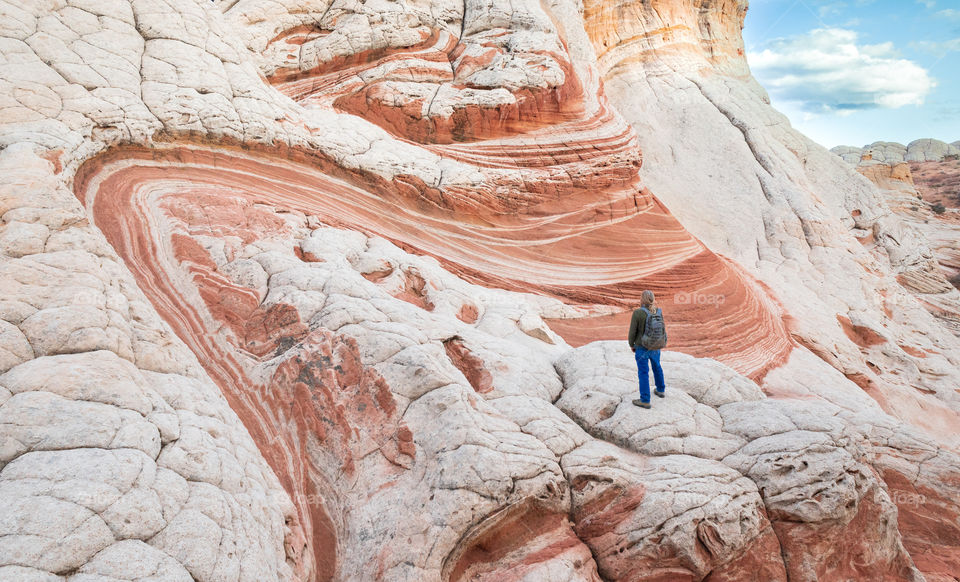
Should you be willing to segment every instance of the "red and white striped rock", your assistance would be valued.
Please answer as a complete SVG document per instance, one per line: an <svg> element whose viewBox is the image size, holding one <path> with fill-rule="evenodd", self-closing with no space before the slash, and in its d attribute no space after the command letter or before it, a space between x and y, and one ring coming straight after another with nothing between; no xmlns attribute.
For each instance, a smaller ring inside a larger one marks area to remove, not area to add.
<svg viewBox="0 0 960 582"><path fill-rule="evenodd" d="M923 238L909 239L870 185L784 126L746 74L738 32L745 3L657 5L526 1L333 4L303 0L61 2L0 6L0 145L0 495L0 579L133 580L148 572L166 580L718 580L853 577L896 579L944 576L958 563L955 421L957 341L913 296L903 274L930 273ZM656 290L670 324L672 353L664 353L671 395L648 412L633 408L632 358L622 342L626 323L644 288Z"/></svg>

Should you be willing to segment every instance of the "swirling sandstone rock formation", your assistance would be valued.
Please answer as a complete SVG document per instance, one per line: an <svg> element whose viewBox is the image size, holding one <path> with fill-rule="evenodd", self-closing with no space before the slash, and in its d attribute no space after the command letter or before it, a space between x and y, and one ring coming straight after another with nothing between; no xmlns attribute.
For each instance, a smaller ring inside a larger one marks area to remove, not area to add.
<svg viewBox="0 0 960 582"><path fill-rule="evenodd" d="M960 345L919 282L943 280L921 234L912 236L873 185L788 127L748 76L739 34L745 2L387 2L136 0L129 2L56 1L0 5L0 499L0 579L25 580L531 580L947 580L960 566L956 367ZM669 396L650 412L635 409L632 357L622 342L626 320L644 288L655 289L670 320ZM941 313L959 306L954 295L937 291Z"/></svg>

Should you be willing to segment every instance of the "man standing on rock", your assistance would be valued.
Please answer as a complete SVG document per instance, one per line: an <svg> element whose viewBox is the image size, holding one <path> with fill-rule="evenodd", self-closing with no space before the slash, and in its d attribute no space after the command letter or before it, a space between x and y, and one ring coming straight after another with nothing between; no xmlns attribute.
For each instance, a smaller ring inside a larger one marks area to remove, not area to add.
<svg viewBox="0 0 960 582"><path fill-rule="evenodd" d="M633 404L646 409L651 409L648 364L652 368L656 387L655 394L662 399L665 395L665 384L662 369L660 363L660 350L666 346L667 335L661 310L655 305L655 297L653 292L649 290L644 290L641 297L641 307L635 310L632 315L628 338L629 345L633 349L638 368L640 399L633 399Z"/></svg>

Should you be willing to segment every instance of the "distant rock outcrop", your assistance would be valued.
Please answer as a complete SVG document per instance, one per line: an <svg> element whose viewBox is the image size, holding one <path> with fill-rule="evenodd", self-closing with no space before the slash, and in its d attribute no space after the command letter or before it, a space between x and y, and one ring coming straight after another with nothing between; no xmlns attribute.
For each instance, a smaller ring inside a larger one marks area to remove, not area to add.
<svg viewBox="0 0 960 582"><path fill-rule="evenodd" d="M790 127L749 74L741 37L746 0L643 2L528 0L332 3L325 0L64 0L0 4L0 526L0 579L78 582L384 580L392 582L670 580L949 580L960 568L960 319L960 294L945 278L942 228L924 229L889 196L890 189L911 197L907 166L857 162L870 180ZM634 357L623 341L631 312L647 288L656 291L670 331L667 398L638 409ZM923 160L950 150L931 142L915 148Z"/></svg>
<svg viewBox="0 0 960 582"><path fill-rule="evenodd" d="M932 247L939 267L954 287L960 287L960 190L960 148L956 144L948 144L935 140L925 139L912 142L908 147L884 142L884 148L875 144L864 148L857 157L842 148L833 150L879 187L886 197L891 208L916 230L922 232ZM943 295L928 295L932 311L947 322L953 328L960 331L960 315L953 306L953 300L945 301ZM929 281L933 288L945 288L941 282ZM889 153L898 151L898 147L909 151L901 156Z"/></svg>
<svg viewBox="0 0 960 582"><path fill-rule="evenodd" d="M863 159L889 164L894 164L906 162L940 162L948 158L960 157L960 141L950 144L936 139L918 139L905 146L895 142L878 142L859 148L851 146L838 146L830 150L840 156L849 163L855 165Z"/></svg>

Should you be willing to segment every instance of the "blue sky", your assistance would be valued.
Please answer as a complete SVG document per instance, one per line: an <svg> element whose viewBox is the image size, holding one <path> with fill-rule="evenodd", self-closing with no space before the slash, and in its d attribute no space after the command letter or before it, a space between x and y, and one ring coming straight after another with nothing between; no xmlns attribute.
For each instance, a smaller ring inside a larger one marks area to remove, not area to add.
<svg viewBox="0 0 960 582"><path fill-rule="evenodd" d="M774 106L789 117L793 125L823 146L850 145L860 146L880 140L907 143L915 139L929 137L949 142L960 140L960 0L751 0L744 31L748 60L754 74L770 94Z"/></svg>

